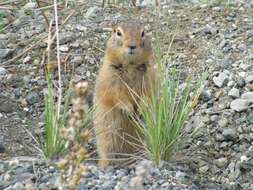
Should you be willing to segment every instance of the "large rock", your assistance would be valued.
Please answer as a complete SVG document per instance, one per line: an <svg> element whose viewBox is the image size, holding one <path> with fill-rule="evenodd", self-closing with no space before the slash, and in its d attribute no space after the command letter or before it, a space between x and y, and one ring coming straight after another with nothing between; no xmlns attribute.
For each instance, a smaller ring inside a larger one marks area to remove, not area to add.
<svg viewBox="0 0 253 190"><path fill-rule="evenodd" d="M249 106L249 101L245 100L246 99L242 99L238 98L240 99L236 99L232 101L230 105L231 109L236 110L234 111L241 112L247 110Z"/></svg>

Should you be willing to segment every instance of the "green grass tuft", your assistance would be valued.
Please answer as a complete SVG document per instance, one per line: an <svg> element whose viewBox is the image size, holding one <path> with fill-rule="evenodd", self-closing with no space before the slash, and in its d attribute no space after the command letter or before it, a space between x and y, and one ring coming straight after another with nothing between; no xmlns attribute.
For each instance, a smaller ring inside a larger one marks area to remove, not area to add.
<svg viewBox="0 0 253 190"><path fill-rule="evenodd" d="M201 82L193 87L191 77L188 77L185 81L183 89L180 86L180 74L175 68L169 69L166 66L169 61L169 51L164 55L160 56L158 59L158 82L158 89L154 90L151 99L142 99L139 104L139 110L142 118L136 117L133 119L139 131L139 133L143 140L143 144L149 159L153 160L158 166L162 160L169 160L175 151L179 141L182 142L181 140L185 135L183 131L186 122L197 103L201 90ZM160 47L155 49L160 51Z"/></svg>
<svg viewBox="0 0 253 190"><path fill-rule="evenodd" d="M66 123L67 118L67 114L70 96L69 92L65 97L64 103L64 109L60 114L58 117L58 109L60 109L55 101L55 99L53 93L53 88L51 76L50 72L47 76L48 93L45 97L45 109L46 113L45 120L45 136L43 141L41 141L42 145L42 149L44 154L46 158L52 158L57 155L63 151L65 146L65 142L63 139L60 135L60 129L64 127Z"/></svg>

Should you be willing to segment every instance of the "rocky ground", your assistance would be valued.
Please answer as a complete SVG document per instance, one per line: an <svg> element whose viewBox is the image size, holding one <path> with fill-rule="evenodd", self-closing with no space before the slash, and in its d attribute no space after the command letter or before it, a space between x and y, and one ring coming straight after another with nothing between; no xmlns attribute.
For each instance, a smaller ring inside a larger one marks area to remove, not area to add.
<svg viewBox="0 0 253 190"><path fill-rule="evenodd" d="M139 9L118 6L108 6L103 9L95 2L71 5L67 8L63 6L59 9L61 24L68 14L73 13L69 20L63 24L60 33L60 49L63 61L63 79L65 86L71 78L77 81L84 79L89 81L91 88L102 57L105 42L110 34L102 29L120 20L130 20L136 18L146 24L148 30L153 32L158 31L162 34L162 42L167 48L174 33L175 35L171 52L172 62L185 75L191 75L197 78L203 70L208 72L208 77L198 106L187 125L188 129L200 128L197 134L190 138L179 159L176 159L157 167L148 161L142 161L132 168L109 168L105 170L99 169L95 163L86 164L89 171L82 179L78 189L192 189L253 189L252 181L253 177L253 49L253 5L251 1L240 1L217 1L211 3L200 1L172 1L168 4L162 4L158 23L155 11L148 7L143 7ZM11 5L17 9L0 10L0 30L0 92L0 189L47 189L59 186L57 179L59 172L53 165L47 165L36 150L38 146L30 136L29 131L38 136L43 135L44 115L44 93L47 87L44 71L44 61L47 44L47 26L40 10L37 9L36 4L23 2ZM49 65L54 69L55 63L53 59ZM55 57L55 49L51 50L52 57ZM47 12L49 19L51 13Z"/></svg>

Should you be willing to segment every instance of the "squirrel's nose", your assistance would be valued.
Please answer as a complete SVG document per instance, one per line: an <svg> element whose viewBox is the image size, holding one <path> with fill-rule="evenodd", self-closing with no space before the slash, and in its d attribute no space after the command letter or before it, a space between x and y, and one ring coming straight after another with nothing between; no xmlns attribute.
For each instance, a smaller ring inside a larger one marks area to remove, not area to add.
<svg viewBox="0 0 253 190"><path fill-rule="evenodd" d="M136 46L132 45L128 47L130 48L128 49L132 50L136 49Z"/></svg>

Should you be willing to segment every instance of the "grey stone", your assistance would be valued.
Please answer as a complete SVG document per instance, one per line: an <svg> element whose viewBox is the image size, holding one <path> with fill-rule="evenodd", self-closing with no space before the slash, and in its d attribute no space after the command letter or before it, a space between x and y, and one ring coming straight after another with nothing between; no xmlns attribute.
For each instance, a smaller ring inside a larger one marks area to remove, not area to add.
<svg viewBox="0 0 253 190"><path fill-rule="evenodd" d="M12 187L13 190L20 190L24 188L24 185L20 182L16 182L18 183L15 183Z"/></svg>
<svg viewBox="0 0 253 190"><path fill-rule="evenodd" d="M72 61L74 63L78 65L82 64L83 60L81 56L75 56Z"/></svg>
<svg viewBox="0 0 253 190"><path fill-rule="evenodd" d="M40 99L38 94L35 92L30 92L26 97L27 102L31 105L32 104L37 103L35 102L39 102Z"/></svg>
<svg viewBox="0 0 253 190"><path fill-rule="evenodd" d="M67 33L63 33L63 34L59 36L60 45L62 45L72 41L74 37L74 34L71 32L65 32Z"/></svg>
<svg viewBox="0 0 253 190"><path fill-rule="evenodd" d="M214 163L220 168L224 167L228 162L228 159L226 157L222 157L220 158L215 160Z"/></svg>
<svg viewBox="0 0 253 190"><path fill-rule="evenodd" d="M228 95L234 98L239 98L240 94L239 90L237 88L233 88L229 91Z"/></svg>
<svg viewBox="0 0 253 190"><path fill-rule="evenodd" d="M224 72L220 73L217 77L213 77L213 81L216 86L220 88L227 84L229 81L229 76Z"/></svg>
<svg viewBox="0 0 253 190"><path fill-rule="evenodd" d="M219 126L222 127L222 128L227 126L228 124L228 119L224 118L222 118L222 119L218 121Z"/></svg>
<svg viewBox="0 0 253 190"><path fill-rule="evenodd" d="M155 5L155 1L153 0L137 0L136 5L139 6L146 6Z"/></svg>
<svg viewBox="0 0 253 190"><path fill-rule="evenodd" d="M250 75L246 77L245 80L246 83L252 83L253 81L253 75Z"/></svg>
<svg viewBox="0 0 253 190"><path fill-rule="evenodd" d="M200 99L201 99L205 102L206 102L212 99L212 96L210 90L206 90L202 91L200 95Z"/></svg>
<svg viewBox="0 0 253 190"><path fill-rule="evenodd" d="M253 92L246 92L242 94L241 98L246 100L251 103L253 103Z"/></svg>
<svg viewBox="0 0 253 190"><path fill-rule="evenodd" d="M252 68L252 65L243 63L240 64L240 68L242 68L244 70L246 70L250 68L251 66Z"/></svg>
<svg viewBox="0 0 253 190"><path fill-rule="evenodd" d="M6 34L0 34L0 40L7 40L8 39L8 35Z"/></svg>
<svg viewBox="0 0 253 190"><path fill-rule="evenodd" d="M243 78L246 76L246 72L242 71L243 72L239 72L238 75Z"/></svg>
<svg viewBox="0 0 253 190"><path fill-rule="evenodd" d="M60 51L63 52L68 52L69 51L69 47L66 45L61 45L59 48Z"/></svg>
<svg viewBox="0 0 253 190"><path fill-rule="evenodd" d="M221 49L223 49L227 44L228 46L228 42L224 39L220 42L219 47Z"/></svg>
<svg viewBox="0 0 253 190"><path fill-rule="evenodd" d="M244 52L247 48L245 44L240 44L238 47L239 50L243 52L243 50Z"/></svg>
<svg viewBox="0 0 253 190"><path fill-rule="evenodd" d="M99 12L100 9L96 6L92 7L90 7L87 11L85 15L86 18L88 19L96 17L98 12Z"/></svg>
<svg viewBox="0 0 253 190"><path fill-rule="evenodd" d="M231 141L232 139L232 141L236 139L237 137L237 133L236 129L232 128L227 128L223 130L222 134L224 138L225 141Z"/></svg>
<svg viewBox="0 0 253 190"><path fill-rule="evenodd" d="M6 49L7 45L7 41L5 40L1 40L0 38L0 49Z"/></svg>
<svg viewBox="0 0 253 190"><path fill-rule="evenodd" d="M34 2L30 2L26 4L25 5L23 8L25 10L31 10L36 8L37 6L38 5Z"/></svg>
<svg viewBox="0 0 253 190"><path fill-rule="evenodd" d="M10 99L8 98L0 98L0 103L1 101L0 108L0 112L5 113L11 113L18 110L18 108L17 104Z"/></svg>
<svg viewBox="0 0 253 190"><path fill-rule="evenodd" d="M31 56L29 55L25 57L23 61L24 64L30 63L32 60Z"/></svg>
<svg viewBox="0 0 253 190"><path fill-rule="evenodd" d="M246 85L246 83L244 79L243 78L239 78L241 79L238 79L237 83L237 87L242 88Z"/></svg>
<svg viewBox="0 0 253 190"><path fill-rule="evenodd" d="M199 168L200 173L204 174L209 170L209 166L207 165L203 166Z"/></svg>
<svg viewBox="0 0 253 190"><path fill-rule="evenodd" d="M249 124L253 124L253 114L251 114L247 117L247 121L248 119Z"/></svg>
<svg viewBox="0 0 253 190"><path fill-rule="evenodd" d="M236 110L234 111L241 112L247 110L249 106L249 102L247 100L243 99L239 99L241 98L237 99L236 99L232 101L230 105L231 109Z"/></svg>
<svg viewBox="0 0 253 190"><path fill-rule="evenodd" d="M2 75L6 75L7 74L7 70L5 68L1 67L0 68L0 77Z"/></svg>
<svg viewBox="0 0 253 190"><path fill-rule="evenodd" d="M230 87L234 86L235 82L233 81L229 81L227 85L229 87Z"/></svg>
<svg viewBox="0 0 253 190"><path fill-rule="evenodd" d="M6 58L12 54L13 53L13 49L0 49L0 59Z"/></svg>
<svg viewBox="0 0 253 190"><path fill-rule="evenodd" d="M5 152L5 148L3 144L0 143L0 153L4 153ZM0 171L1 171L1 170L0 169Z"/></svg>

